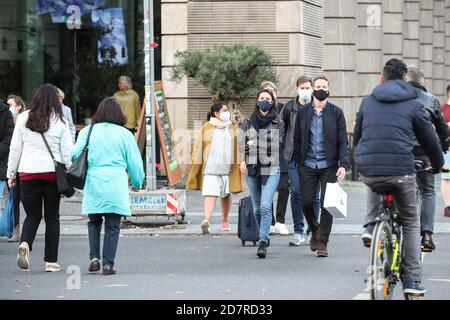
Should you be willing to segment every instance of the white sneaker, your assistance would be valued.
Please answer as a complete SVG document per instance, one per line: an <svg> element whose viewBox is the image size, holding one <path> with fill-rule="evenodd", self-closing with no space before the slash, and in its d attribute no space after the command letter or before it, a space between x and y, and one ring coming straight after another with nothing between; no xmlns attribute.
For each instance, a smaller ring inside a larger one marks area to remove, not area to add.
<svg viewBox="0 0 450 320"><path fill-rule="evenodd" d="M30 252L28 243L24 242L22 242L19 247L18 251L17 262L18 267L24 270L28 270L29 268L30 263L29 258L29 252Z"/></svg>
<svg viewBox="0 0 450 320"><path fill-rule="evenodd" d="M276 227L271 225L270 227L270 231L269 234L272 234L270 235L278 233L278 231Z"/></svg>
<svg viewBox="0 0 450 320"><path fill-rule="evenodd" d="M46 272L59 272L60 270L61 269L59 264L55 263L50 263L46 262L45 264L45 268Z"/></svg>
<svg viewBox="0 0 450 320"><path fill-rule="evenodd" d="M289 231L285 224L280 223L276 223L275 226L275 227L278 231L279 234L284 235L289 235Z"/></svg>
<svg viewBox="0 0 450 320"><path fill-rule="evenodd" d="M209 227L210 225L208 220L204 220L201 224L202 234L205 235L209 234L210 233L210 229Z"/></svg>
<svg viewBox="0 0 450 320"><path fill-rule="evenodd" d="M307 236L306 238L303 234L295 233L294 234L292 239L289 243L290 246L298 246L310 244L307 241Z"/></svg>

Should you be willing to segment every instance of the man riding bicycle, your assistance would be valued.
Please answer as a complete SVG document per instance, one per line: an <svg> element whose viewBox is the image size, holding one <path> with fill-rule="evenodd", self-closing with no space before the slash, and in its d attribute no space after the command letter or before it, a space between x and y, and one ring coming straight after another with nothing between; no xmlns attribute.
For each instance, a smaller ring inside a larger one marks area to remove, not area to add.
<svg viewBox="0 0 450 320"><path fill-rule="evenodd" d="M404 237L403 243L404 253L404 273L403 290L405 294L424 294L425 290L421 283L422 273L420 259L420 237L419 224L416 207L416 188L415 167L413 151L414 143L413 137L415 136L424 149L434 169L441 168L444 164L441 147L433 127L423 105L417 98L417 94L413 86L404 81L407 70L406 64L397 59L391 59L385 65L381 79L381 84L376 87L371 94L363 99L357 116L354 134L354 142L356 147L355 160L363 182L370 187L375 183L384 182L388 183L395 187L394 193L395 201L399 211ZM379 195L369 190L368 201L369 212L365 220L366 231L362 238L366 245L370 241L373 227L372 223L376 217L377 207L381 200Z"/></svg>

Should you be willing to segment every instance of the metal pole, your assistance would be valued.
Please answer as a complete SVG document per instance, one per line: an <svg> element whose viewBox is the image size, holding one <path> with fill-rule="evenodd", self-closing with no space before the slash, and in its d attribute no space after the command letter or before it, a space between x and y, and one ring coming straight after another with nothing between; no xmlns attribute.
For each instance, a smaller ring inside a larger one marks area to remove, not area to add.
<svg viewBox="0 0 450 320"><path fill-rule="evenodd" d="M145 121L146 123L146 152L147 186L147 191L152 191L156 190L156 138L155 103L154 72L154 46L151 45L154 43L154 9L153 0L144 0L144 29L145 73L145 85L146 107Z"/></svg>

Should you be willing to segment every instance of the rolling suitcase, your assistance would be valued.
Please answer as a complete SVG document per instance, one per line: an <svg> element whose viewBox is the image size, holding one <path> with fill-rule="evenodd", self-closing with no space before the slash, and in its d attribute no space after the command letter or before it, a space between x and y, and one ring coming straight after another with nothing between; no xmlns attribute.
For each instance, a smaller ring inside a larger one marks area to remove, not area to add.
<svg viewBox="0 0 450 320"><path fill-rule="evenodd" d="M245 242L253 242L253 245L256 246L259 239L259 226L256 218L253 212L253 208L252 204L251 197L246 197L241 199L239 203L238 220L238 231L237 236L242 240L242 246L245 246Z"/></svg>

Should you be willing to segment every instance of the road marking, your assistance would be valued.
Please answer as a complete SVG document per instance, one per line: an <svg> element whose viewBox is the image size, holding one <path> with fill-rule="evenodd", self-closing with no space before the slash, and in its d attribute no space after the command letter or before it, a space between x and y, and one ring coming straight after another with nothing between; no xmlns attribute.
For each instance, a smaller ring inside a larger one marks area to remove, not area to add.
<svg viewBox="0 0 450 320"><path fill-rule="evenodd" d="M450 284L450 279L428 279L428 281L439 282L449 282Z"/></svg>
<svg viewBox="0 0 450 320"><path fill-rule="evenodd" d="M119 284L113 284L109 285L105 285L105 287L129 287L129 285Z"/></svg>

